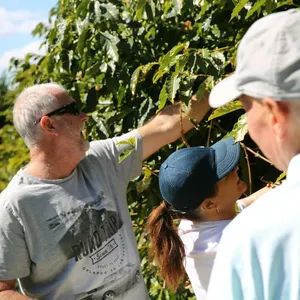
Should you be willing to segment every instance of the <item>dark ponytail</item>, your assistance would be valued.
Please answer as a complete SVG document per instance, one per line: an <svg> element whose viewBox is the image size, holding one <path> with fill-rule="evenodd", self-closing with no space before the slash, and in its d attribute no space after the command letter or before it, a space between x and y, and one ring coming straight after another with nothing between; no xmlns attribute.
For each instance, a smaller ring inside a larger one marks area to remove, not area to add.
<svg viewBox="0 0 300 300"><path fill-rule="evenodd" d="M185 251L183 243L179 237L177 229L175 229L173 222L174 217L175 219L181 218L177 212L172 211L171 207L167 202L163 201L161 205L154 209L151 213L146 224L146 228L151 240L150 254L159 268L159 273L162 278L164 278L169 287L175 290L185 275L185 269L183 264L183 260L185 256Z"/></svg>

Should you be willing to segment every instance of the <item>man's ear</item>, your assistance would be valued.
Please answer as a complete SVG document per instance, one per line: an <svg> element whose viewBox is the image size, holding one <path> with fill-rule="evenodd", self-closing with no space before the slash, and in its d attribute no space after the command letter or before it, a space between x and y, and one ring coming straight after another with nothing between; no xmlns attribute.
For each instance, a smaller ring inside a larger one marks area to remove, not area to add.
<svg viewBox="0 0 300 300"><path fill-rule="evenodd" d="M55 123L52 119L47 116L43 116L40 121L40 126L41 126L43 130L49 134L53 135L58 136L58 132Z"/></svg>
<svg viewBox="0 0 300 300"><path fill-rule="evenodd" d="M282 138L286 135L287 131L287 127L286 125L288 120L289 110L288 105L285 103L280 101L276 101L271 98L264 98L262 101L264 106L270 115L271 119L271 125L275 133L276 139L282 140Z"/></svg>
<svg viewBox="0 0 300 300"><path fill-rule="evenodd" d="M215 202L211 199L205 199L201 204L200 206L201 210L205 211L209 211L214 210L214 212L217 208L217 206Z"/></svg>

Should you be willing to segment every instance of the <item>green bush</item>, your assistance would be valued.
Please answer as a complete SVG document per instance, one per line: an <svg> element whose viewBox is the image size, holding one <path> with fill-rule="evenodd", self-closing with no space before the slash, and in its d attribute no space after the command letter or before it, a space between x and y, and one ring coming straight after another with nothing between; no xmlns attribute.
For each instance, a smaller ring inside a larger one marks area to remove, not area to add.
<svg viewBox="0 0 300 300"><path fill-rule="evenodd" d="M43 37L47 52L44 56L28 54L24 60L12 60L12 68L17 92L32 84L53 81L58 82L66 87L74 98L83 106L90 116L87 126L87 135L90 140L115 136L140 126L164 106L179 99L186 106L192 94L202 95L205 90L210 90L219 79L234 71L236 51L241 38L250 25L258 18L275 11L296 7L291 1L271 0L246 1L216 0L140 0L134 1L122 0L60 0L50 13L50 26L39 24L32 34ZM161 201L157 183L157 171L163 159L178 148L190 145L209 145L229 134L242 143L245 154L241 159L241 176L249 185L248 193L261 187L266 179L274 182L279 174L268 161L263 159L257 147L248 135L246 118L239 101L235 101L210 113L194 130L178 141L163 148L146 162L141 176L130 184L128 188L129 208L135 229L139 247L145 280L152 299L195 299L188 281L184 282L176 294L167 289L164 283L157 275L157 271L148 258L148 243L143 230L143 226L151 209ZM5 132L1 137L3 144L0 148L1 159L11 166L10 171L14 171L28 158L23 146L8 122L1 130ZM9 171L1 180L1 187L12 177ZM13 161L12 157L18 157L18 162Z"/></svg>

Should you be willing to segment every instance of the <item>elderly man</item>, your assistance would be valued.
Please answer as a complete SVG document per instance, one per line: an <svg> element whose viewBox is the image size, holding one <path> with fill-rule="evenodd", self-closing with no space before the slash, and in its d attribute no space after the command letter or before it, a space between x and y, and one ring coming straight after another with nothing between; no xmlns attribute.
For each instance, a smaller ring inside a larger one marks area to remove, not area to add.
<svg viewBox="0 0 300 300"><path fill-rule="evenodd" d="M31 159L28 165L17 173L0 197L0 299L27 299L31 297L42 299L111 299L115 297L122 299L149 299L141 274L139 257L126 199L126 188L129 181L141 173L141 160L148 157L164 145L173 141L180 137L182 130L187 131L193 127L186 116L181 123L179 104L167 107L144 126L120 137L88 143L82 135L82 128L89 117L78 109L75 102L61 85L50 83L27 88L17 99L14 109L14 124L30 150ZM208 100L204 97L203 101L192 100L189 116L200 121L209 109ZM129 146L118 142L130 139L135 139L135 149L128 158L118 163L119 154ZM23 295L14 291L17 279Z"/></svg>
<svg viewBox="0 0 300 300"><path fill-rule="evenodd" d="M209 102L214 108L239 97L247 113L249 133L267 157L272 160L278 170L287 171L287 179L284 184L261 197L258 201L241 214L225 229L212 273L208 294L208 299L242 300L247 299L252 300L257 299L272 300L276 299L291 300L300 299L300 198L300 179L299 175L300 163L300 10L290 10L271 14L255 22L250 28L241 41L237 55L237 67L235 73L219 83L211 93Z"/></svg>

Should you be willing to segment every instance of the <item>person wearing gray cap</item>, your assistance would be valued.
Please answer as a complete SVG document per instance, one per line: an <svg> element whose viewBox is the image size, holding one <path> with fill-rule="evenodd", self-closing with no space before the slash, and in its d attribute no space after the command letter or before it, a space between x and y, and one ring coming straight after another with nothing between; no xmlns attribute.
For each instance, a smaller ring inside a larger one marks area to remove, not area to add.
<svg viewBox="0 0 300 300"><path fill-rule="evenodd" d="M247 188L246 184L240 179L237 172L240 153L240 143L235 143L233 138L227 138L216 143L210 147L193 147L180 149L171 154L161 165L159 175L159 185L161 194L164 200L160 205L152 211L147 222L147 228L151 241L150 251L159 268L160 274L171 288L176 289L187 272L193 288L198 300L205 300L210 274L223 230L237 214L236 208L241 210L252 203L259 195L269 190L267 187L260 190L248 197L238 200ZM174 224L176 220L180 222L178 230Z"/></svg>
<svg viewBox="0 0 300 300"><path fill-rule="evenodd" d="M240 43L237 54L237 65L235 73L217 84L210 95L209 103L213 107L217 107L237 98L240 99L247 113L249 133L265 155L271 160L278 169L287 172L287 179L281 186L262 196L258 201L232 221L230 225L224 230L219 249L215 262L208 291L208 299L245 300L261 299L268 300L280 299L289 300L300 299L300 203L299 199L300 191L300 179L299 175L300 165L300 10L293 9L282 12L274 13L256 21L249 29Z"/></svg>

